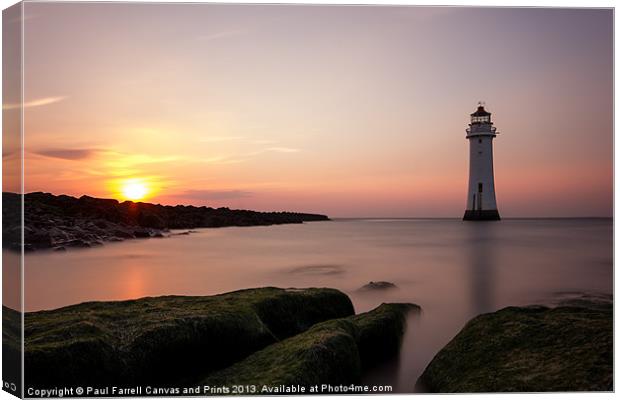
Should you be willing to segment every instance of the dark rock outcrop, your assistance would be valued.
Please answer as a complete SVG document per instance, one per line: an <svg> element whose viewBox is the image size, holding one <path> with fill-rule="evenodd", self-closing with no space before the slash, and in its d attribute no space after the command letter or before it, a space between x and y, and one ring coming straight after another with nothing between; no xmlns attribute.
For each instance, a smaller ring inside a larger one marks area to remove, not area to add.
<svg viewBox="0 0 620 400"><path fill-rule="evenodd" d="M579 306L564 306L549 308L540 306L520 308L509 307L496 312L479 316L470 321L453 340L435 356L418 381L418 388L422 391L453 393L488 392L613 391L613 313L611 303L603 307L600 303L590 307L584 303Z"/></svg>
<svg viewBox="0 0 620 400"><path fill-rule="evenodd" d="M108 241L119 241L131 238L163 237L169 229L190 229L202 227L247 226L297 223L328 220L326 216L322 215L287 212L261 212L223 208L200 207L179 205L173 206L128 201L122 202L112 199L101 199L85 196L79 198L63 195L56 196L48 193L35 192L24 195L24 246L26 250L32 250L59 247L88 247ZM3 197L3 247L20 249L21 237L21 200L18 194L4 192Z"/></svg>
<svg viewBox="0 0 620 400"><path fill-rule="evenodd" d="M319 322L352 315L354 311L350 299L343 293L333 289L315 289L289 290L273 288L243 290L215 296L196 297L170 296L113 302L90 302L48 311L25 313L25 353L26 385L33 387L64 385L91 385L182 384L197 381L211 372L228 366L269 345L302 332Z"/></svg>
<svg viewBox="0 0 620 400"><path fill-rule="evenodd" d="M213 386L230 385L256 385L260 391L261 386L298 385L307 387L320 384L347 385L359 383L363 370L382 360L395 356L399 350L406 323L407 312L420 309L412 304L383 304L377 308L369 312L350 317L323 322L300 334L271 345L228 368L215 372L204 379L201 384Z"/></svg>

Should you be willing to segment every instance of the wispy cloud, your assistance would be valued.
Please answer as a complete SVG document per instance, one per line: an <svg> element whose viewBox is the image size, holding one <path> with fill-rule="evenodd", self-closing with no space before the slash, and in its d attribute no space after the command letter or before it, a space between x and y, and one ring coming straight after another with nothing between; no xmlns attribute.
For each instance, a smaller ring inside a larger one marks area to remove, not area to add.
<svg viewBox="0 0 620 400"><path fill-rule="evenodd" d="M97 157L107 166L118 167L131 167L152 164L179 161L186 159L185 157L174 155L157 155L134 153L133 154L121 152L115 150L103 148L44 148L31 152L40 156L70 160L82 160Z"/></svg>
<svg viewBox="0 0 620 400"><path fill-rule="evenodd" d="M299 152L300 150L301 149L286 147L270 147L264 150L266 150L267 151L285 153L290 153Z"/></svg>
<svg viewBox="0 0 620 400"><path fill-rule="evenodd" d="M53 148L51 149L45 149L39 150L34 152L35 154L43 156L52 158L56 158L68 160L81 160L90 158L95 155L99 151L96 149L73 149Z"/></svg>
<svg viewBox="0 0 620 400"><path fill-rule="evenodd" d="M218 165L233 164L241 163L248 160L247 155L229 155L225 156L219 156L207 157L191 158L187 160L202 163Z"/></svg>
<svg viewBox="0 0 620 400"><path fill-rule="evenodd" d="M245 139L245 137L243 136L211 136L209 137L204 137L199 140L200 142L211 143L219 142L236 141L240 141Z"/></svg>
<svg viewBox="0 0 620 400"><path fill-rule="evenodd" d="M232 154L209 157L203 157L196 161L213 164L233 164L247 161L252 158L267 153L296 153L301 151L300 149L291 147L281 146L266 146L278 144L277 141L270 139L252 138L247 136L237 135L231 135L227 136L214 136L204 137L198 140L204 143L237 142L247 145L254 149L249 151Z"/></svg>
<svg viewBox="0 0 620 400"><path fill-rule="evenodd" d="M135 165L146 164L151 164L156 163L177 161L182 159L185 157L174 155L165 155L157 156L159 155L139 154L131 154L115 153L111 153L123 159L124 163Z"/></svg>
<svg viewBox="0 0 620 400"><path fill-rule="evenodd" d="M55 97L49 97L37 99L27 102L21 103L23 104L17 103L13 103L3 104L2 107L3 110L19 109L21 107L27 108L47 105L59 102L67 98L66 96L59 96Z"/></svg>
<svg viewBox="0 0 620 400"><path fill-rule="evenodd" d="M202 35L198 37L199 40L204 41L210 41L225 38L237 36L245 34L246 32L245 30L237 29L231 29L233 30L228 30L217 32L211 33L213 34Z"/></svg>
<svg viewBox="0 0 620 400"><path fill-rule="evenodd" d="M73 147L56 147L40 148L30 152L30 154L38 156L78 162L87 161L89 165L82 165L82 168L90 168L90 174L104 173L113 176L125 176L139 174L143 174L145 169L150 169L157 164L157 168L162 168L171 163L178 165L195 163L213 165L229 165L247 162L256 157L270 153L298 153L300 149L290 147L275 146L260 148L254 151L227 154L196 156L188 156L168 154L127 153L107 148ZM211 138L217 140L227 140L231 137Z"/></svg>
<svg viewBox="0 0 620 400"><path fill-rule="evenodd" d="M254 139L250 141L250 142L254 144L264 144L262 145L269 144L275 144L276 142L275 140L265 139Z"/></svg>
<svg viewBox="0 0 620 400"><path fill-rule="evenodd" d="M264 148L245 154L245 156L255 156L263 154L272 152L279 153L294 153L302 151L300 150L302 149L287 147L266 147L268 148Z"/></svg>
<svg viewBox="0 0 620 400"><path fill-rule="evenodd" d="M176 197L182 197L191 199L202 200L213 200L230 199L250 197L254 194L248 191L242 190L187 190L175 196Z"/></svg>
<svg viewBox="0 0 620 400"><path fill-rule="evenodd" d="M270 139L262 139L248 138L247 136L235 135L229 136L211 136L200 138L199 141L205 143L231 142L235 141L244 142L252 144L260 144L264 145L277 143L277 141Z"/></svg>

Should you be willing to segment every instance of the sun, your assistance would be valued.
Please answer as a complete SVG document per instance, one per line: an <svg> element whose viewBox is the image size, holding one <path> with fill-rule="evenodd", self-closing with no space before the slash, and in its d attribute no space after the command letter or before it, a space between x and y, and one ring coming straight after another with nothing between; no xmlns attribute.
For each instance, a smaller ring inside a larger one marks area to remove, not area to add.
<svg viewBox="0 0 620 400"><path fill-rule="evenodd" d="M134 200L139 200L144 199L149 192L149 188L144 182L137 180L128 180L122 184L121 190L123 195L126 199L136 201Z"/></svg>

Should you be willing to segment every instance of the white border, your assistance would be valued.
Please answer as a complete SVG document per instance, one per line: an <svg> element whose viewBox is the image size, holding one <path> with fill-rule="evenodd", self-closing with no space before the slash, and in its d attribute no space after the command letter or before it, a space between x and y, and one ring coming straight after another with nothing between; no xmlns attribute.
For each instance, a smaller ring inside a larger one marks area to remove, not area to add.
<svg viewBox="0 0 620 400"><path fill-rule="evenodd" d="M588 1L568 0L523 0L519 1L509 0L502 1L484 0L469 1L465 0L434 1L386 0L361 1L349 0L315 0L311 1L291 0L283 0L276 3L289 4L364 4L387 5L406 5L459 6L504 7L558 7L569 8L578 7L601 8L615 8L614 1L605 0L592 0ZM486 394L466 395L448 395L459 397L463 396L470 400L499 398L522 399L529 399L534 397L538 399L564 399L568 400L579 399L606 399L616 397L613 393L588 393L581 393L521 394ZM617 181L615 157L619 146L615 140L615 124L619 109L619 105L615 102L616 84L614 79L614 189L616 188ZM372 395L372 398L381 399L397 399L412 396L424 399L447 395L399 395ZM226 1L216 0L209 3L266 3L266 1L252 0L234 0ZM616 60L616 45L618 41L618 33L614 28L614 78L619 69ZM0 7L4 9L19 2L15 0L0 0ZM614 306L614 332L618 332L618 310ZM614 383L618 385L618 372L616 362L617 357L614 357ZM618 205L614 190L614 234L616 229L616 212ZM15 398L6 392L0 391L0 400L6 400ZM312 399L324 399L333 398L333 396L312 396ZM367 396L352 396L347 396L347 399L361 399ZM618 244L614 235L614 260ZM614 262L614 294L617 281ZM187 1L169 0L168 3L188 3ZM614 356L617 356L617 348L614 341ZM106 2L123 2L123 0L109 0ZM149 0L132 0L136 2L149 2ZM267 396L279 400L280 396ZM62 0L68 2L77 2L73 0ZM37 0L26 0L26 2L33 2ZM22 153L23 149L23 134L22 136ZM24 61L22 51L22 66ZM24 183L22 178L22 193ZM23 282L23 267L22 269L22 284ZM23 289L22 291L22 306L23 304ZM0 29L0 43L2 33ZM0 52L0 66L2 61ZM23 153L22 155L22 169L23 167ZM22 97L24 89L22 84ZM2 119L0 112L0 124ZM300 398L306 396L294 396Z"/></svg>

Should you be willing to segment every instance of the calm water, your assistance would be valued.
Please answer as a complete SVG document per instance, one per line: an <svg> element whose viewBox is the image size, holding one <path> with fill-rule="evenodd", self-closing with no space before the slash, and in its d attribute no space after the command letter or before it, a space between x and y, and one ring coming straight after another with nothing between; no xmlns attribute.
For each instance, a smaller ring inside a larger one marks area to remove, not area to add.
<svg viewBox="0 0 620 400"><path fill-rule="evenodd" d="M417 378L431 359L473 316L507 306L540 303L550 304L573 293L612 293L613 255L612 220L597 219L529 220L505 220L494 223L466 223L459 220L346 220L266 227L204 229L192 234L164 239L133 240L92 249L27 254L25 262L26 294L26 310L49 309L89 300L116 300L168 294L209 295L243 288L264 286L295 287L336 287L350 295L358 312L368 311L383 302L415 302L423 308L421 316L411 316L400 359L369 374L365 381L394 385L398 391L411 391ZM384 280L395 283L399 289L377 293L361 293L356 290L368 281Z"/></svg>

